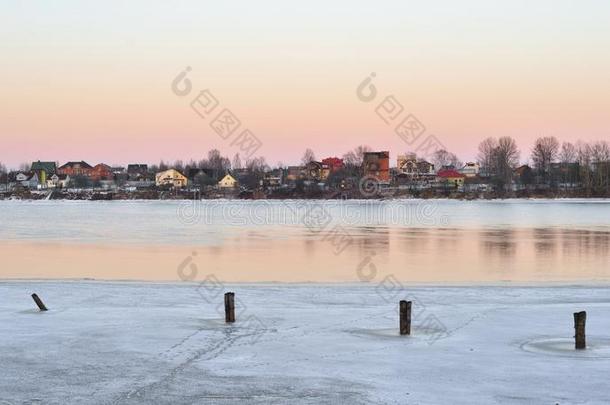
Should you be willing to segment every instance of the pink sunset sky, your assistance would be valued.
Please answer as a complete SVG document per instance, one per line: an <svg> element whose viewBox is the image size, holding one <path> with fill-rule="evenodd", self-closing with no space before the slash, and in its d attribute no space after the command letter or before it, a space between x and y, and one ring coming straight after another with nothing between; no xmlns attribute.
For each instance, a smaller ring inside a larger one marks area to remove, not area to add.
<svg viewBox="0 0 610 405"><path fill-rule="evenodd" d="M240 150L218 136L188 105L199 90L210 89L224 108L229 108L263 143L258 153L270 162L298 163L306 147L313 149L318 158L340 155L360 144L391 152L391 159L411 149L374 113L377 103L391 94L451 151L464 160L474 159L478 143L487 136L513 136L521 149L521 161L527 161L534 138L551 135L566 141L610 139L610 3L601 1L488 2L481 0L422 2L398 1L362 2L309 1L296 4L278 1L182 2L98 2L62 1L45 3L7 2L0 13L2 88L0 95L0 162L12 167L31 160L82 160L112 164L200 159L213 147L230 156ZM373 71L379 95L373 103L363 103L356 95L356 87ZM178 97L171 90L171 82L187 66L193 67L189 75L194 91L187 97Z"/></svg>

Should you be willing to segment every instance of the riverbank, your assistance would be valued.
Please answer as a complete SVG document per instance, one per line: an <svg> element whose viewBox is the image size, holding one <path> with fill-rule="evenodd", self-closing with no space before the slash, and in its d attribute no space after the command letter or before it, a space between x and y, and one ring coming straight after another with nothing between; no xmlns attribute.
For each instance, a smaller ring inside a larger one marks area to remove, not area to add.
<svg viewBox="0 0 610 405"><path fill-rule="evenodd" d="M132 200L194 200L205 199L268 200L296 199L309 200L315 199L326 200L349 199L437 199L474 200L519 199L545 199L574 198L585 199L610 198L610 192L602 193L594 193L576 190L521 190L509 192L468 192L449 190L437 190L431 189L421 190L387 189L373 194L364 194L357 190L347 191L321 191L308 193L288 192L276 192L269 193L248 191L226 190L219 190L203 192L196 190L153 190L127 191L92 190L71 191L65 190L45 190L37 191L23 190L15 192L0 193L0 200L87 200L91 201Z"/></svg>

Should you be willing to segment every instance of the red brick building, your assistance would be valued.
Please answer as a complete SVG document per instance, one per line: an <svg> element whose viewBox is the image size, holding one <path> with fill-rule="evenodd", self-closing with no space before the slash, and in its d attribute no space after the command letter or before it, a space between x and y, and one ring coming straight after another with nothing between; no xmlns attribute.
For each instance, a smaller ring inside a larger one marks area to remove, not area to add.
<svg viewBox="0 0 610 405"><path fill-rule="evenodd" d="M101 163L91 169L89 177L93 180L113 180L114 176L111 167L105 164Z"/></svg>
<svg viewBox="0 0 610 405"><path fill-rule="evenodd" d="M323 159L321 163L324 165L327 165L330 170L330 172L334 172L342 169L343 167L343 159L342 159L335 157L330 157Z"/></svg>
<svg viewBox="0 0 610 405"><path fill-rule="evenodd" d="M66 175L72 177L81 176L90 177L93 168L90 165L83 161L78 162L69 162L61 166L57 170L57 174Z"/></svg>

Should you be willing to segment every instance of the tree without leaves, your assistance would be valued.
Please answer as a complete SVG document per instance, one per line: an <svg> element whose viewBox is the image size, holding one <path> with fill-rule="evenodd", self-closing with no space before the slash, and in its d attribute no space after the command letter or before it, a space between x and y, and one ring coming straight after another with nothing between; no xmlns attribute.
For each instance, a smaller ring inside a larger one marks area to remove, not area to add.
<svg viewBox="0 0 610 405"><path fill-rule="evenodd" d="M373 150L370 147L365 145L360 145L353 150L349 151L345 154L343 156L344 165L349 168L360 168L363 162L364 154Z"/></svg>
<svg viewBox="0 0 610 405"><path fill-rule="evenodd" d="M558 159L561 163L561 172L559 173L558 180L565 184L572 184L578 181L578 171L577 166L574 165L577 159L577 151L575 145L569 142L563 142L560 150ZM558 179L550 179L553 181Z"/></svg>
<svg viewBox="0 0 610 405"><path fill-rule="evenodd" d="M490 174L494 174L495 167L495 152L498 146L498 141L494 138L488 137L479 144L478 149L478 153L477 160L484 172Z"/></svg>
<svg viewBox="0 0 610 405"><path fill-rule="evenodd" d="M461 167L462 164L458 157L454 154L449 152L444 149L439 149L434 152L431 159L436 169L439 170L444 167L451 166L457 168Z"/></svg>
<svg viewBox="0 0 610 405"><path fill-rule="evenodd" d="M316 161L316 158L314 153L312 149L308 148L307 148L302 158L301 162L304 166L311 162Z"/></svg>
<svg viewBox="0 0 610 405"><path fill-rule="evenodd" d="M268 170L269 167L264 157L255 157L257 158L250 159L246 161L246 167L249 171L258 173L262 173L267 170Z"/></svg>
<svg viewBox="0 0 610 405"><path fill-rule="evenodd" d="M559 154L559 158L562 163L570 163L575 162L575 161L577 157L577 151L575 145L569 142L563 142L561 149L561 151Z"/></svg>
<svg viewBox="0 0 610 405"><path fill-rule="evenodd" d="M576 145L577 161L579 165L579 177L583 188L586 194L589 195L591 191L593 179L592 170L591 171L592 163L592 149L590 145L586 142L578 141Z"/></svg>
<svg viewBox="0 0 610 405"><path fill-rule="evenodd" d="M241 169L242 167L241 159L239 153L236 153L233 158L232 164L231 166L233 170Z"/></svg>
<svg viewBox="0 0 610 405"><path fill-rule="evenodd" d="M214 172L213 177L218 178L225 175L230 168L230 161L227 157L223 157L218 149L213 149L208 152L208 157L204 168L210 169Z"/></svg>
<svg viewBox="0 0 610 405"><path fill-rule="evenodd" d="M534 166L537 169L538 173L542 175L544 179L547 179L550 172L550 165L558 159L560 146L558 140L554 137L543 137L536 140L531 155Z"/></svg>
<svg viewBox="0 0 610 405"><path fill-rule="evenodd" d="M506 136L498 139L498 146L495 153L496 176L505 188L511 183L513 175L513 171L519 163L519 151L516 142L513 138Z"/></svg>
<svg viewBox="0 0 610 405"><path fill-rule="evenodd" d="M596 193L602 195L608 191L610 174L610 147L606 141L599 141L591 145L591 159L593 174L593 186Z"/></svg>
<svg viewBox="0 0 610 405"><path fill-rule="evenodd" d="M182 173L184 173L184 170L185 168L182 160L178 160L176 161L175 161L172 167L178 171Z"/></svg>

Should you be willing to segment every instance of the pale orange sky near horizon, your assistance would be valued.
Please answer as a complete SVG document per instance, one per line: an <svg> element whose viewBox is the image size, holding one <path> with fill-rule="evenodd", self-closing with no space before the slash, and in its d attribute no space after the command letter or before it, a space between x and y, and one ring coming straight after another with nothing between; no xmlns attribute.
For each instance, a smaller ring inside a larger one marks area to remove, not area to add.
<svg viewBox="0 0 610 405"><path fill-rule="evenodd" d="M86 4L72 0L45 4L10 2L1 6L0 23L3 86L0 96L0 161L10 166L37 159L58 161L81 160L114 164L200 159L213 147L230 156L239 150L213 132L208 121L198 117L188 105L199 90L210 88L222 106L230 109L264 143L259 152L270 162L298 163L306 147L312 148L318 157L340 156L360 143L391 152L392 162L397 154L412 150L373 111L384 96L393 95L449 149L465 161L474 158L479 141L488 136L514 136L521 150L521 161L526 161L535 137L553 135L562 140L610 140L610 4L600 1L490 2L471 0L458 2L440 1L427 4L407 1L355 2L351 3L315 1L297 5L274 1L214 3L183 1L176 4L145 2ZM171 82L187 65L192 67L193 94L181 99L171 92ZM356 98L356 87L373 71L379 98L368 104Z"/></svg>

